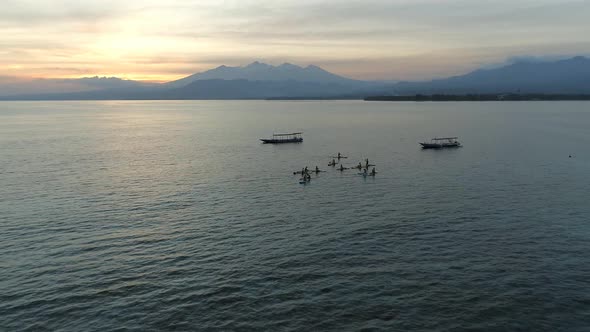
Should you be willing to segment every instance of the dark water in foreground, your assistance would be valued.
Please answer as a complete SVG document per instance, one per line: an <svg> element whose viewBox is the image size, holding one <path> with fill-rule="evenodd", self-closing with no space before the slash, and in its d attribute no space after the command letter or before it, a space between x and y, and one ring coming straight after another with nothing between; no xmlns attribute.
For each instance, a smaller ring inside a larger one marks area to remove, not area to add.
<svg viewBox="0 0 590 332"><path fill-rule="evenodd" d="M457 331L461 330L590 331L590 102L421 103L213 101L209 102L132 102L0 103L0 331L301 330ZM365 179L351 171L322 173L305 187L290 173L306 165L327 169L328 157L339 151L348 156L347 165L366 157L377 164L378 177ZM437 135L459 135L465 148L445 151L420 151L417 141ZM261 145L257 140L275 130L305 130L304 144L279 146Z"/></svg>

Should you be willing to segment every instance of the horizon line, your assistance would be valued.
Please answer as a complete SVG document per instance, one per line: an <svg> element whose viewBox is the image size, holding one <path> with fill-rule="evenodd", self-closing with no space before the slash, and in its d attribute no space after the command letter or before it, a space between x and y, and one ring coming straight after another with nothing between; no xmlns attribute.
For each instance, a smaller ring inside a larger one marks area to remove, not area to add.
<svg viewBox="0 0 590 332"><path fill-rule="evenodd" d="M321 66L310 63L306 65L299 65L289 61L281 62L266 62L263 60L253 60L243 64L231 66L223 64L214 66L204 70L174 75L165 75L169 78L163 79L158 79L148 78L144 75L92 74L82 76L74 75L70 75L50 77L45 77L2 75L0 73L0 78L10 78L23 81L46 80L70 80L93 79L117 79L125 81L137 82L149 84L164 84L220 68L245 68L249 66L257 64L266 65L275 68L285 65L291 65L303 69L314 67L325 71L331 74L339 76L346 79L369 82L416 82L427 81L467 74L477 70L484 70L498 68L521 62L530 62L534 63L553 62L578 58L589 59L588 55L563 55L559 56L517 56L507 57L504 62L474 67L466 71L450 75L438 75L423 79L398 79L394 78L378 79L365 79L353 78L334 72L325 69ZM161 77L163 75L153 75Z"/></svg>

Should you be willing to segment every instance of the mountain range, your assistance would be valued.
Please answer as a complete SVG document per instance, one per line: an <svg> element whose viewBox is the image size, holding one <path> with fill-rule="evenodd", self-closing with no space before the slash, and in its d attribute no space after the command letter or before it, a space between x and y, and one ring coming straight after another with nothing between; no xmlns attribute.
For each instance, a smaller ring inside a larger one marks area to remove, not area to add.
<svg viewBox="0 0 590 332"><path fill-rule="evenodd" d="M231 67L223 65L213 69L200 73L194 74L179 80L167 83L168 86L175 87L181 87L196 81L217 79L226 80L272 81L291 81L308 82L328 84L328 83L339 84L353 84L361 82L330 73L319 67L312 65L306 67L302 67L288 63L285 63L278 66L274 66L256 61L244 67Z"/></svg>
<svg viewBox="0 0 590 332"><path fill-rule="evenodd" d="M467 74L453 77L425 82L400 82L392 87L396 94L438 94L442 93L451 94L482 93L551 93L555 94L562 93L569 94L590 93L590 59L580 56L567 59L548 62L531 61L523 60L498 68L476 70Z"/></svg>
<svg viewBox="0 0 590 332"><path fill-rule="evenodd" d="M331 73L319 67L311 65L303 67L287 63L277 66L257 62L241 67L222 66L174 81L160 84L152 84L113 78L104 78L96 77L66 80L36 80L24 82L14 81L5 77L0 77L0 100L61 100L152 99L257 99L280 98L361 98L372 95L447 94L492 93L539 93L590 94L590 59L579 56L557 61L534 61L522 60L497 68L476 70L466 74L442 79L418 82L387 82L354 80Z"/></svg>

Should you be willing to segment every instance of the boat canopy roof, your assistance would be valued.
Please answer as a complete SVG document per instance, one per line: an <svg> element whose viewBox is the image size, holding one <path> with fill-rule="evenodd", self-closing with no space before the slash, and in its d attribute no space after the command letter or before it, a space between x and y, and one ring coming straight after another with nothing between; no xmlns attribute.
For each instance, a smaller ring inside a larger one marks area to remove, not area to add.
<svg viewBox="0 0 590 332"><path fill-rule="evenodd" d="M303 133L301 132L297 132L293 133L285 133L273 134L273 136L289 136L300 135Z"/></svg>
<svg viewBox="0 0 590 332"><path fill-rule="evenodd" d="M446 137L442 138L434 138L431 140L447 140L458 139L458 137Z"/></svg>

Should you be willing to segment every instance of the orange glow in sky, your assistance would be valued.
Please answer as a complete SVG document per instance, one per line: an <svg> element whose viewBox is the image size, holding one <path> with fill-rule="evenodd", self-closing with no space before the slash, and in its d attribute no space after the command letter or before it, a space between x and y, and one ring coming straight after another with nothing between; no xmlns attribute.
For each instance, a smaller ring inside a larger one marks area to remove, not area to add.
<svg viewBox="0 0 590 332"><path fill-rule="evenodd" d="M89 0L77 2L66 0L31 0L4 2L0 15L0 76L55 78L71 78L93 76L114 76L127 79L154 81L169 81L221 65L243 65L257 60L273 64L288 62L304 65L314 64L341 75L359 79L423 79L457 74L486 65L504 61L507 57L527 55L582 55L590 53L590 43L580 31L590 29L590 3L583 1L530 0L513 1L415 0L370 0L364 1L288 0L277 2L254 0L233 1L147 0Z"/></svg>

